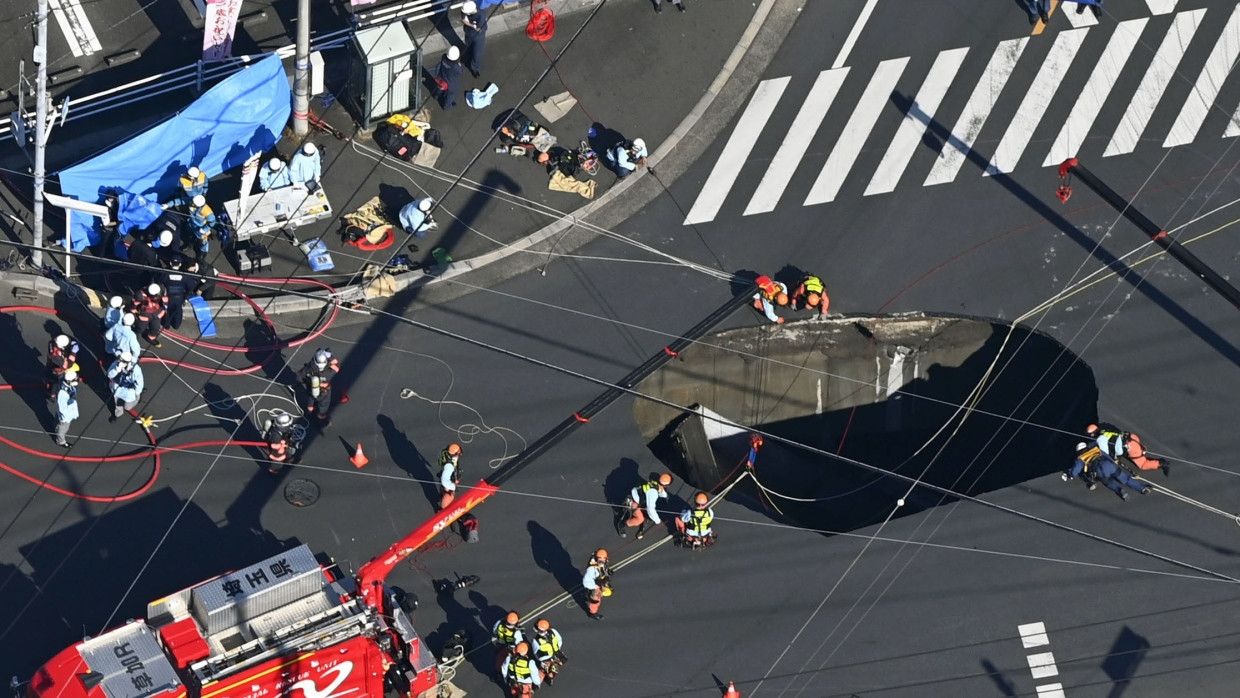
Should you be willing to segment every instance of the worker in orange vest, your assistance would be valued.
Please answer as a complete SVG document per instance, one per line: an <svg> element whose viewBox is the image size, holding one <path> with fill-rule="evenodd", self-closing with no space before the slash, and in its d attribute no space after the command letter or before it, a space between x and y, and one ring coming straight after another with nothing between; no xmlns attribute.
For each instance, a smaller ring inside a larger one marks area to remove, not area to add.
<svg viewBox="0 0 1240 698"><path fill-rule="evenodd" d="M775 306L786 306L789 302L788 290L787 285L773 280L769 276L763 275L757 278L755 282L758 287L758 292L753 295L753 305L755 309L761 312L772 322L778 324L784 324L784 319L775 314Z"/></svg>
<svg viewBox="0 0 1240 698"><path fill-rule="evenodd" d="M133 313L137 321L135 329L153 346L157 348L162 347L159 337L162 327L162 320L165 316L168 300L159 284L152 283L140 292L133 302Z"/></svg>

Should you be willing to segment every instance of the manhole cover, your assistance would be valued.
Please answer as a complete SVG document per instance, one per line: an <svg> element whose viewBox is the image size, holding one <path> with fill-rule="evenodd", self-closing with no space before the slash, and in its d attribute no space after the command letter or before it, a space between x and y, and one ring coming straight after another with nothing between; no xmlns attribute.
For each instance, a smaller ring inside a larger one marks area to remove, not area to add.
<svg viewBox="0 0 1240 698"><path fill-rule="evenodd" d="M320 487L312 480L300 478L289 482L284 489L284 496L287 502L298 507L307 507L313 505L320 498Z"/></svg>

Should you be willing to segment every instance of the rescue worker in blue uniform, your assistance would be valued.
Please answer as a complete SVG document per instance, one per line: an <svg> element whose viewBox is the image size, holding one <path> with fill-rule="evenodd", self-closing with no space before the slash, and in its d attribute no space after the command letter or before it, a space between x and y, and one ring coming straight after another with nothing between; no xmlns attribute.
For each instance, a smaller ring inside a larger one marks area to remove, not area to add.
<svg viewBox="0 0 1240 698"><path fill-rule="evenodd" d="M107 331L104 336L105 340L105 351L115 357L127 352L136 357L140 355L141 349L136 333L133 328L136 321L135 315L131 312L127 312L122 316L122 320Z"/></svg>
<svg viewBox="0 0 1240 698"><path fill-rule="evenodd" d="M473 0L465 0L461 7L464 38L464 62L471 73L475 78L479 77L482 69L482 61L485 48L488 19L487 15L479 10L477 3Z"/></svg>
<svg viewBox="0 0 1240 698"><path fill-rule="evenodd" d="M46 358L46 375L45 384L49 398L54 397L61 384L63 375L68 371L77 369L76 359L80 351L80 347L77 341L65 334L58 334L49 342Z"/></svg>
<svg viewBox="0 0 1240 698"><path fill-rule="evenodd" d="M462 71L462 65L460 61L460 49L456 46L451 46L442 57L440 62L434 67L432 73L435 83L434 94L441 107L446 110L454 107Z"/></svg>
<svg viewBox="0 0 1240 698"><path fill-rule="evenodd" d="M433 205L433 198L424 198L419 200L414 200L402 207L399 213L399 222L405 231L419 238L425 237L427 231L435 230L438 225L429 212Z"/></svg>
<svg viewBox="0 0 1240 698"><path fill-rule="evenodd" d="M266 166L260 169L259 176L259 186L262 191L267 191L292 185L292 179L289 170L283 161L278 157L273 157L268 161Z"/></svg>
<svg viewBox="0 0 1240 698"><path fill-rule="evenodd" d="M316 145L311 142L306 142L292 158L288 169L292 183L304 183L311 192L318 189L322 173L321 156Z"/></svg>
<svg viewBox="0 0 1240 698"><path fill-rule="evenodd" d="M1076 459L1072 467L1061 478L1066 481L1083 476L1091 490L1095 488L1095 483L1099 482L1126 501L1130 497L1121 487L1126 486L1143 494L1148 494L1150 489L1118 465L1096 445L1079 442L1076 447Z"/></svg>
<svg viewBox="0 0 1240 698"><path fill-rule="evenodd" d="M141 397L144 387L144 378L142 370L136 361L134 355L128 352L123 352L108 369L109 388L113 397L112 414L108 422L114 422L126 412L134 409Z"/></svg>
<svg viewBox="0 0 1240 698"><path fill-rule="evenodd" d="M215 214L202 195L193 197L189 217L190 228L198 242L198 256L204 256L209 250L209 240L217 221Z"/></svg>
<svg viewBox="0 0 1240 698"><path fill-rule="evenodd" d="M172 267L163 273L161 283L164 288L167 299L167 312L160 322L164 328L179 329L183 321L183 306L190 290L191 279L181 270L185 260L179 255L175 255L169 260Z"/></svg>
<svg viewBox="0 0 1240 698"><path fill-rule="evenodd" d="M179 184L183 195L168 204L168 206L188 205L196 196L206 196L209 186L209 181L205 172L195 166L190 166L185 173L179 177Z"/></svg>
<svg viewBox="0 0 1240 698"><path fill-rule="evenodd" d="M78 373L74 370L68 370L62 376L56 396L56 423L54 439L56 444L64 448L68 448L72 445L67 441L68 430L72 421L79 416L79 408L77 403L78 381Z"/></svg>

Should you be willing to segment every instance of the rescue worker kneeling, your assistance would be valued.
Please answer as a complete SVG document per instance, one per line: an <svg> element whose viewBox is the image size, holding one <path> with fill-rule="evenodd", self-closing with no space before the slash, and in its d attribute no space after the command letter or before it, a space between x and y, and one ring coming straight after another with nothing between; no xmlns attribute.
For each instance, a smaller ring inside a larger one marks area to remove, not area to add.
<svg viewBox="0 0 1240 698"><path fill-rule="evenodd" d="M505 661L501 669L503 675L506 679L510 694L515 698L522 698L530 696L541 686L541 676L536 662L530 655L530 648L528 643L520 641Z"/></svg>
<svg viewBox="0 0 1240 698"><path fill-rule="evenodd" d="M1128 500L1128 493L1122 490L1121 485L1126 486L1143 494L1148 494L1150 489L1118 465L1099 449L1097 445L1090 445L1085 442L1079 442L1076 447L1076 459L1072 468L1061 476L1064 482L1081 476L1086 482L1091 490L1100 482L1124 500Z"/></svg>
<svg viewBox="0 0 1240 698"><path fill-rule="evenodd" d="M788 288L786 284L772 280L769 276L763 275L754 280L758 287L758 292L753 295L753 307L764 315L770 321L777 324L784 324L784 319L775 313L775 306L787 306L789 302Z"/></svg>
<svg viewBox="0 0 1240 698"><path fill-rule="evenodd" d="M287 464L293 456L295 451L294 444L293 419L289 413L277 409L264 424L264 440L266 444L266 455L269 462L268 469L272 474L278 474Z"/></svg>
<svg viewBox="0 0 1240 698"><path fill-rule="evenodd" d="M1170 475L1170 467L1167 460L1146 455L1139 435L1121 430L1113 425L1106 423L1089 425L1086 431L1087 435L1096 442L1105 455L1119 463L1123 463L1140 470L1161 470L1166 477Z"/></svg>
<svg viewBox="0 0 1240 698"><path fill-rule="evenodd" d="M694 497L694 508L684 510L674 522L679 536L679 541L682 546L691 548L708 547L716 541L711 526L713 519L713 510L709 508L709 496L704 492L698 492Z"/></svg>

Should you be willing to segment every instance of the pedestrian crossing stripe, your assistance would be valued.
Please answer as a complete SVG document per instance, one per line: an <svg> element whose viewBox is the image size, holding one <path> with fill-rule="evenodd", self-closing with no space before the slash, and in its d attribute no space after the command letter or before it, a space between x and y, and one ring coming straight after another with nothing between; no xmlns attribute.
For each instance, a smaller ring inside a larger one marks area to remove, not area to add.
<svg viewBox="0 0 1240 698"><path fill-rule="evenodd" d="M930 123L947 123L939 108L957 78L971 47L941 50L907 105L901 105L902 118L864 190L865 197L892 192L906 174L914 155L923 149ZM868 139L888 108L911 57L885 59L873 70L802 204L808 206L835 201L845 181L851 181ZM1070 10L1064 13L1082 20L1057 35L988 161L984 176L1010 173L1017 167L1076 57L1093 31L1092 24ZM820 72L745 207L744 216L771 212L778 206L833 106L850 75L857 79L857 71L846 66ZM1028 45L1029 36L998 42L924 179L922 187L955 181ZM1085 85L1040 165L1054 166L1077 154L1109 98L1120 96L1114 89L1149 24L1149 17L1118 22L1091 69ZM1196 9L1175 13L1155 53L1141 52L1150 61L1104 151L1105 157L1133 152L1143 136L1208 10ZM745 165L763 157L750 158L759 141L751 135L764 130L790 85L791 75L761 80L684 221L685 226L709 222L718 215ZM1194 142L1240 56L1240 7L1237 3L1163 141L1164 148ZM1238 106L1222 137L1240 136L1240 110ZM1176 2L1149 0L1152 13L1171 12Z"/></svg>

